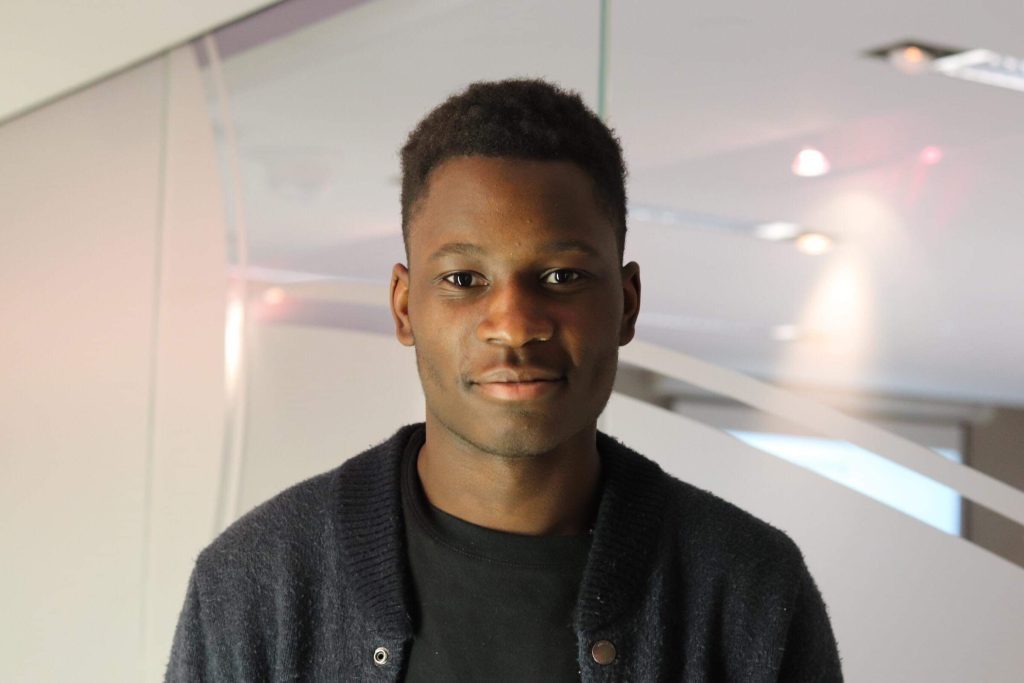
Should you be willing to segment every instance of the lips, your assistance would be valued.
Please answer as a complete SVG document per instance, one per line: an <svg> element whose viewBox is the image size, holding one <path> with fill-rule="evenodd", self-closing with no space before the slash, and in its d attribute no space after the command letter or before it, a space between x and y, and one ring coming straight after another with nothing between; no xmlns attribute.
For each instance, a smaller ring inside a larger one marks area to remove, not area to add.
<svg viewBox="0 0 1024 683"><path fill-rule="evenodd" d="M524 367L501 367L487 371L477 378L474 383L481 384L506 383L551 382L563 379L563 375L558 372L542 368Z"/></svg>
<svg viewBox="0 0 1024 683"><path fill-rule="evenodd" d="M489 370L480 375L473 383L484 396L501 401L529 401L551 396L560 390L564 385L564 375L559 372L545 368L531 367L514 367L504 366Z"/></svg>

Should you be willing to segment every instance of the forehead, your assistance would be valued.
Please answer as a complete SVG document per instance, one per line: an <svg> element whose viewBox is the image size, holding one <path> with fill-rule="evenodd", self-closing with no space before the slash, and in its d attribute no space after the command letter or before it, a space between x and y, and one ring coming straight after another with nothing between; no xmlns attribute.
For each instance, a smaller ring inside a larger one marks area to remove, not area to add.
<svg viewBox="0 0 1024 683"><path fill-rule="evenodd" d="M489 248L514 249L517 245L526 249L540 241L575 240L588 242L597 252L617 258L617 243L612 222L598 201L592 178L575 163L564 161L542 161L470 156L446 160L429 175L425 194L418 200L409 223L410 253L422 256L439 244L451 241L473 242Z"/></svg>

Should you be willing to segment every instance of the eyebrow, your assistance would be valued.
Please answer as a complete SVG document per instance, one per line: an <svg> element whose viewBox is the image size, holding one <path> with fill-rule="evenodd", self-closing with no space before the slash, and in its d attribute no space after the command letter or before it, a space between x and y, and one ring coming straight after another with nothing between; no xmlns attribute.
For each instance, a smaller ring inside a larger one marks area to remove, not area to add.
<svg viewBox="0 0 1024 683"><path fill-rule="evenodd" d="M540 246L539 253L549 254L553 253L576 252L600 258L599 252L590 244L582 240L569 239L550 241ZM439 248L429 257L428 261L434 261L449 255L480 256L486 253L485 249L478 245L472 243L458 242L446 243Z"/></svg>
<svg viewBox="0 0 1024 683"><path fill-rule="evenodd" d="M429 257L428 261L434 261L448 255L462 255L471 256L482 255L486 251L481 247L471 243L446 243L438 249Z"/></svg>
<svg viewBox="0 0 1024 683"><path fill-rule="evenodd" d="M600 257L598 250L586 241L574 239L558 240L549 242L542 245L540 251L543 253L552 253L575 252L596 257Z"/></svg>

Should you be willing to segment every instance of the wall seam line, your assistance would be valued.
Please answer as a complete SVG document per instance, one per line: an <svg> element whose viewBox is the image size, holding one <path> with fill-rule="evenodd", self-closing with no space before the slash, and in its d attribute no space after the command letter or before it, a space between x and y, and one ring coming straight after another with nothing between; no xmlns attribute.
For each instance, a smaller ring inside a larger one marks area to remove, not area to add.
<svg viewBox="0 0 1024 683"><path fill-rule="evenodd" d="M152 530L153 483L156 445L156 423L161 323L161 306L163 298L164 252L168 171L168 142L170 111L171 67L170 52L165 52L163 56L163 77L159 134L157 202L154 242L154 272L153 279L149 382L149 397L147 409L147 446L145 454L143 502L140 615L140 649L138 662L140 674L144 674L149 644L147 623L148 615Z"/></svg>

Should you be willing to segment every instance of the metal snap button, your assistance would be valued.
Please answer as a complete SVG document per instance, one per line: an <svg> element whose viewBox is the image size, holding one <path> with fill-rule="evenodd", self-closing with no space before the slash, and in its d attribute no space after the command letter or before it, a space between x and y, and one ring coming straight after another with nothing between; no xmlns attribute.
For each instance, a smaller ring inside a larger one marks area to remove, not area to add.
<svg viewBox="0 0 1024 683"><path fill-rule="evenodd" d="M376 648L373 654L373 660L375 665L380 666L386 665L389 659L390 654L387 648L382 646Z"/></svg>
<svg viewBox="0 0 1024 683"><path fill-rule="evenodd" d="M599 640L594 643L591 650L592 657L597 664L604 666L613 663L617 655L615 646L610 640Z"/></svg>

